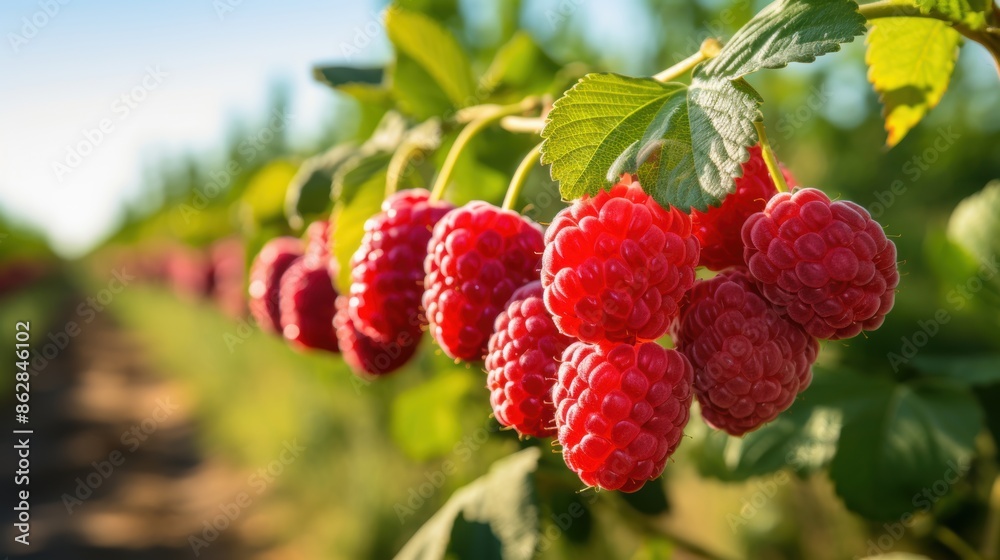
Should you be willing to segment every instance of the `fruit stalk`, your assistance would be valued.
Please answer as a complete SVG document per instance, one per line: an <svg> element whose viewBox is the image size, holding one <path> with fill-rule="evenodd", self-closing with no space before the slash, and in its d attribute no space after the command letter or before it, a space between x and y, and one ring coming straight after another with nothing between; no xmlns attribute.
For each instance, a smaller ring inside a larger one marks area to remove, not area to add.
<svg viewBox="0 0 1000 560"><path fill-rule="evenodd" d="M662 82L668 82L676 79L690 71L696 66L702 62L718 55L722 47L721 43L717 40L713 38L708 38L703 41L698 51L685 59L653 76L653 79Z"/></svg>
<svg viewBox="0 0 1000 560"><path fill-rule="evenodd" d="M759 143L761 147L764 160L772 179L774 182L778 192L788 192L789 188L781 171L777 160L767 138L765 128L762 121L755 121L754 124L758 134Z"/></svg>
<svg viewBox="0 0 1000 560"><path fill-rule="evenodd" d="M501 207L506 210L512 210L532 168L539 160L542 144L540 143L531 149L518 166L513 175Z"/></svg>
<svg viewBox="0 0 1000 560"><path fill-rule="evenodd" d="M518 103L505 106L498 106L490 109L470 122L459 134L451 148L436 179L431 192L430 201L435 202L441 200L455 166L462 152L471 139L487 127L507 116L516 115L533 109L539 106L541 100L537 97L528 97Z"/></svg>

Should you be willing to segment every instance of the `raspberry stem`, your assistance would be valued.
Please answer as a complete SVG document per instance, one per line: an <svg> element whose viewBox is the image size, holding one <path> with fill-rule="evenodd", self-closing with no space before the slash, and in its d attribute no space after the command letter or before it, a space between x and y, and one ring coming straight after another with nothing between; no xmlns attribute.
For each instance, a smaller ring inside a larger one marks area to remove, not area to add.
<svg viewBox="0 0 1000 560"><path fill-rule="evenodd" d="M762 121L755 121L754 125L757 131L759 143L761 147L764 160L769 172L778 192L788 192L789 188L781 171L777 160L767 138L764 125Z"/></svg>
<svg viewBox="0 0 1000 560"><path fill-rule="evenodd" d="M531 149L518 166L513 175L501 207L506 210L512 210L532 168L539 160L542 144L540 143Z"/></svg>
<svg viewBox="0 0 1000 560"><path fill-rule="evenodd" d="M722 47L721 43L717 40L713 38L708 38L703 41L698 51L685 59L653 76L653 79L662 82L668 82L676 79L690 71L701 62L717 56Z"/></svg>
<svg viewBox="0 0 1000 560"><path fill-rule="evenodd" d="M422 152L423 148L417 143L413 142L404 142L393 155L387 166L387 175L385 191L385 199L396 193L399 184L411 159L418 153Z"/></svg>
<svg viewBox="0 0 1000 560"><path fill-rule="evenodd" d="M430 198L430 202L441 200L449 182L460 155L470 141L480 132L495 122L507 116L516 115L537 108L541 101L539 97L528 97L518 103L504 106L482 106L483 112L474 118L462 129L448 153L445 161L440 170L433 186Z"/></svg>

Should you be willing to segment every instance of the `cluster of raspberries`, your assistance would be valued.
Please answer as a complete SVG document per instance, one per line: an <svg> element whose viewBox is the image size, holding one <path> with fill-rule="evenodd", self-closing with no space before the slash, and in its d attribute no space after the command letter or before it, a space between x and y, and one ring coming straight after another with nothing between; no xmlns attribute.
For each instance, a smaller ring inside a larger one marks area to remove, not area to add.
<svg viewBox="0 0 1000 560"><path fill-rule="evenodd" d="M484 360L491 405L497 420L522 436L557 437L566 463L588 486L631 492L659 476L680 442L695 397L706 423L738 437L774 419L808 386L821 339L842 339L879 327L892 305L898 277L894 244L864 209L849 201L832 201L820 190L795 187L792 193L778 193L758 147L754 147L732 194L706 212L662 208L628 175L610 189L580 199L561 211L546 230L519 214L477 201L455 209L420 189L400 192L386 200L380 213L366 222L364 239L352 259L350 294L338 297L330 277L337 271L328 251L328 229L310 229L305 247L295 238L279 238L265 245L253 267L250 290L253 312L260 322L301 346L339 351L356 372L378 375L394 371L411 359L425 329L448 357L469 362ZM696 280L698 266L719 272L713 278ZM675 349L666 349L656 341L670 333Z"/></svg>

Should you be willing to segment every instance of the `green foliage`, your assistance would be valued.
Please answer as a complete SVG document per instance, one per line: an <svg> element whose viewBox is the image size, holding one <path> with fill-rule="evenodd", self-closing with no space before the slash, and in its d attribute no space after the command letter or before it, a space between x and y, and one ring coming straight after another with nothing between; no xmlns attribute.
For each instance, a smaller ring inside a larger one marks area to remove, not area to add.
<svg viewBox="0 0 1000 560"><path fill-rule="evenodd" d="M540 450L532 446L495 463L487 474L455 492L449 500L412 538L396 557L400 560L434 560L445 558L449 550L455 558L475 560L485 557L512 560L533 558L538 539L539 520L533 476L540 457Z"/></svg>
<svg viewBox="0 0 1000 560"><path fill-rule="evenodd" d="M317 66L313 68L314 78L318 81L326 84L334 88L347 84L378 84L382 83L384 74L384 69L380 67L368 68L363 68L343 66Z"/></svg>
<svg viewBox="0 0 1000 560"><path fill-rule="evenodd" d="M472 376L462 368L455 368L441 372L433 378L400 394L392 404L391 434L398 445L410 456L419 461L447 454L463 435L458 413L462 402L476 388Z"/></svg>
<svg viewBox="0 0 1000 560"><path fill-rule="evenodd" d="M940 100L947 88L957 59L961 36L946 23L931 19L898 18L877 20L867 38L868 48L865 60L869 67L868 77L884 105L885 126L888 136L886 143L890 147L895 146Z"/></svg>
<svg viewBox="0 0 1000 560"><path fill-rule="evenodd" d="M840 43L852 42L854 37L865 32L865 18L857 12L857 3L852 0L776 0L767 6L747 23L729 40L718 56L705 65L702 72L705 77L736 79L765 68L781 68L793 62L813 62L817 56L840 50Z"/></svg>
<svg viewBox="0 0 1000 560"><path fill-rule="evenodd" d="M980 295L995 310L1000 307L1000 275L996 269L998 256L1000 252L1000 181L994 181L975 194L962 201L953 212L947 226L947 238L972 258L979 270L974 270L985 286Z"/></svg>
<svg viewBox="0 0 1000 560"><path fill-rule="evenodd" d="M757 133L753 123L759 119L758 105L763 101L757 93L743 80L701 80L697 75L686 92L687 96L665 106L649 126L639 147L636 162L641 167L645 154L658 155L648 165L635 169L645 189L663 206L676 206L686 211L690 208L706 210L709 205L717 205L735 186L733 179L741 174L742 163L748 156L745 147L757 142Z"/></svg>
<svg viewBox="0 0 1000 560"><path fill-rule="evenodd" d="M331 206L331 196L333 175L355 152L354 145L346 144L337 146L320 155L307 159L300 167L288 186L285 202L285 215L293 229L301 229L304 223L328 214Z"/></svg>
<svg viewBox="0 0 1000 560"><path fill-rule="evenodd" d="M554 90L554 81L558 81L558 74L561 69L560 65L547 55L526 32L520 31L512 36L510 40L499 48L491 64L485 73L481 82L482 89L491 92L493 98L499 102L515 102L527 95L537 95L545 93L562 93Z"/></svg>
<svg viewBox="0 0 1000 560"><path fill-rule="evenodd" d="M1000 355L929 356L925 355L918 355L913 358L912 365L926 375L943 377L947 380L967 387L1000 383Z"/></svg>
<svg viewBox="0 0 1000 560"><path fill-rule="evenodd" d="M993 6L989 0L915 0L916 5L925 13L935 13L944 15L953 21L962 23L971 28L977 30L985 28L987 24L987 10Z"/></svg>
<svg viewBox="0 0 1000 560"><path fill-rule="evenodd" d="M549 115L543 133L542 164L551 164L551 176L560 183L560 192L564 198L571 199L599 192L606 184L606 174L619 154L640 139L646 129L665 103L685 88L680 84L664 84L648 78L633 78L612 74L589 74L556 102Z"/></svg>
<svg viewBox="0 0 1000 560"><path fill-rule="evenodd" d="M840 404L844 412L844 421L836 454L830 466L830 476L838 493L850 509L872 519L895 519L904 513L930 509L931 503L919 493L942 479L950 485L965 474L975 438L982 426L982 414L975 399L970 392L951 383L930 380L896 384L883 378L871 378L858 386L862 389Z"/></svg>
<svg viewBox="0 0 1000 560"><path fill-rule="evenodd" d="M421 14L394 8L386 13L386 30L396 52L396 60L390 76L392 91L401 109L421 119L446 113L450 108L459 108L468 104L473 98L475 87L469 60L458 41L444 28L432 19Z"/></svg>

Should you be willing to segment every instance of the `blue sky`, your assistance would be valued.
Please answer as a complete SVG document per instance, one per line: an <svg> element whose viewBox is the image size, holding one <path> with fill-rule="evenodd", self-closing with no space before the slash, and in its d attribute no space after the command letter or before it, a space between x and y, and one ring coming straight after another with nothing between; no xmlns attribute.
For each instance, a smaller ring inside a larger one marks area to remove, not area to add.
<svg viewBox="0 0 1000 560"><path fill-rule="evenodd" d="M313 82L310 69L314 63L339 58L339 42L376 18L376 2L351 2L229 0L236 7L220 14L213 5L228 1L190 0L173 2L81 1L36 0L0 2L0 72L5 82L0 91L0 155L0 208L12 219L40 226L63 254L81 253L107 233L118 220L122 202L139 194L142 166L172 154L219 148L231 123L241 116L256 118L264 115L273 83L280 81L290 86L292 97L291 135L304 141L314 137L335 101L329 89ZM384 60L389 50L380 36L356 56L357 62ZM67 152L82 143L96 146L78 160Z"/></svg>

